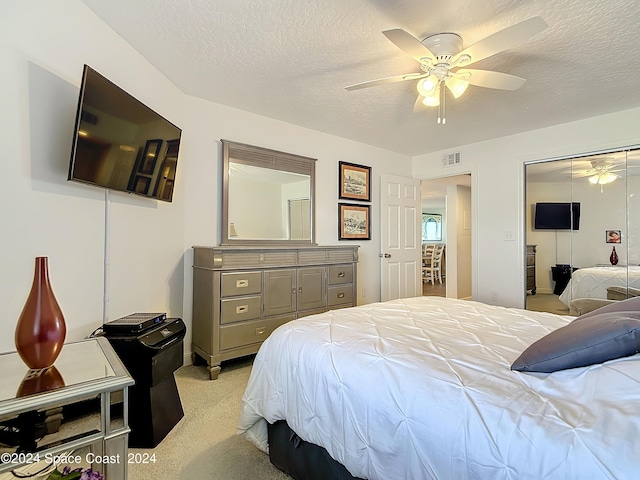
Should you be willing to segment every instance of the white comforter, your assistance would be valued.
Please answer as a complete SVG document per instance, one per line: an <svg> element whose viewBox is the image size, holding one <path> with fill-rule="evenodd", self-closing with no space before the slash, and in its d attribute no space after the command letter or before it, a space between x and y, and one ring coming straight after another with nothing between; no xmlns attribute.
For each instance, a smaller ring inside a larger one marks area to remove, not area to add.
<svg viewBox="0 0 640 480"><path fill-rule="evenodd" d="M625 287L640 288L640 267L636 266L623 267L615 266L604 266L602 267L593 267L581 268L573 272L568 284L559 297L562 302L568 306L570 301L580 298L592 298L607 299L607 288L614 286Z"/></svg>
<svg viewBox="0 0 640 480"><path fill-rule="evenodd" d="M355 476L370 479L518 479L640 479L640 355L593 366L545 374L511 372L510 365L529 344L570 321L571 317L491 306L475 302L432 297L421 297L355 307L298 319L278 328L264 343L256 357L244 398L237 431L267 452L266 423L284 419L305 440L324 447Z"/></svg>

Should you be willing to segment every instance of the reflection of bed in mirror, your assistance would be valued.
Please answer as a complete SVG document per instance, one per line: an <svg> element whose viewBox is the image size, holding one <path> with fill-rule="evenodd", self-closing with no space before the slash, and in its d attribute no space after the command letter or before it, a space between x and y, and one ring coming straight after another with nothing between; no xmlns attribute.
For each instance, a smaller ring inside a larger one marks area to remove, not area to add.
<svg viewBox="0 0 640 480"><path fill-rule="evenodd" d="M581 268L573 272L571 279L562 293L559 298L564 304L568 306L570 301L580 298L590 298L607 299L607 288L612 287L621 287L640 288L640 266L631 266L627 267L615 266L603 266L601 267L595 267Z"/></svg>

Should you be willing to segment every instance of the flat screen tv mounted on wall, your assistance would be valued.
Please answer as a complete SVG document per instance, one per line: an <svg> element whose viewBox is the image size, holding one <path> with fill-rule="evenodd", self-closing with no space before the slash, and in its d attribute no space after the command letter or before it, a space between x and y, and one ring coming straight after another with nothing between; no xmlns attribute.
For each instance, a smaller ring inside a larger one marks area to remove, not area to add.
<svg viewBox="0 0 640 480"><path fill-rule="evenodd" d="M534 228L537 230L579 230L580 210L580 202L540 202L535 204Z"/></svg>
<svg viewBox="0 0 640 480"><path fill-rule="evenodd" d="M74 132L68 180L135 194L168 202L172 202L181 134L182 130L85 64L83 73Z"/></svg>

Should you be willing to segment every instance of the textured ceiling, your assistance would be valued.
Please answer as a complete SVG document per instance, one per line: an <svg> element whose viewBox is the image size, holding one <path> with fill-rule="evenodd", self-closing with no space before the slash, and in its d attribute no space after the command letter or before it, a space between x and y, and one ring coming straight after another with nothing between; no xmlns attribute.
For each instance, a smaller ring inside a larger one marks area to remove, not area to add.
<svg viewBox="0 0 640 480"><path fill-rule="evenodd" d="M91 9L185 93L225 105L409 155L416 155L584 118L640 106L638 73L640 69L640 2L633 0L314 0L108 0L82 0ZM420 71L417 62L398 49L380 32L401 27L420 39L439 32L455 32L463 37L464 47L509 26L539 14L550 27L521 45L474 64L473 68L496 70L528 79L521 89L509 92L471 86L461 98L447 101L447 125L437 125L435 108L414 115L413 106L417 95L414 82L403 82L347 92L344 86L384 77Z"/></svg>

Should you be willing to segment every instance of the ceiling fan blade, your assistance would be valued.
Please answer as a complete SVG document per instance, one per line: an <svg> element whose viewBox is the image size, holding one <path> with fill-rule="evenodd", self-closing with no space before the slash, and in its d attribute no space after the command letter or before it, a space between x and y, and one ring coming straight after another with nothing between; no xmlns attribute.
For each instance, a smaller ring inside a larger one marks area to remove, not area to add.
<svg viewBox="0 0 640 480"><path fill-rule="evenodd" d="M541 17L536 16L529 19L506 28L483 39L468 47L452 58L453 65L463 55L469 55L471 59L461 64L468 65L479 61L502 51L516 46L524 42L536 34L546 29L548 25Z"/></svg>
<svg viewBox="0 0 640 480"><path fill-rule="evenodd" d="M504 90L517 90L527 81L523 78L512 75L499 72L473 69L463 69L455 72L454 75L461 74L470 74L469 83L472 85L488 88Z"/></svg>
<svg viewBox="0 0 640 480"><path fill-rule="evenodd" d="M414 113L418 113L427 110L428 108L423 102L424 97L420 95L419 94L414 105L413 111Z"/></svg>
<svg viewBox="0 0 640 480"><path fill-rule="evenodd" d="M416 80L424 77L428 74L424 73L414 73L412 74L398 75L360 83L352 85L345 87L345 89L350 91L365 88L381 85L400 82L410 80Z"/></svg>
<svg viewBox="0 0 640 480"><path fill-rule="evenodd" d="M382 32L388 39L404 52L419 62L425 63L421 60L425 57L431 59L434 64L435 62L435 55L417 39L403 29L393 29Z"/></svg>

